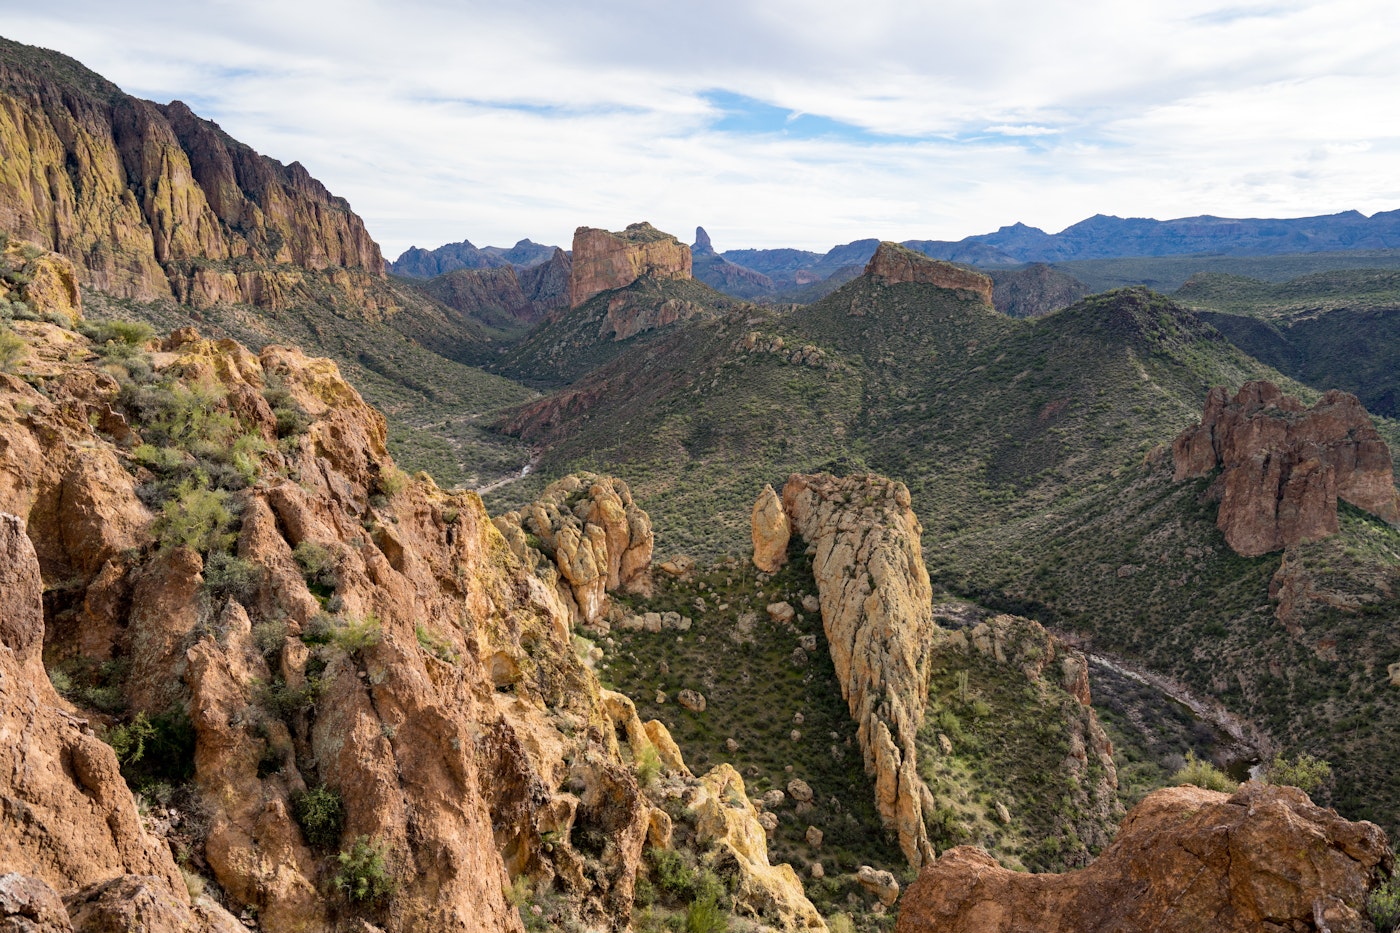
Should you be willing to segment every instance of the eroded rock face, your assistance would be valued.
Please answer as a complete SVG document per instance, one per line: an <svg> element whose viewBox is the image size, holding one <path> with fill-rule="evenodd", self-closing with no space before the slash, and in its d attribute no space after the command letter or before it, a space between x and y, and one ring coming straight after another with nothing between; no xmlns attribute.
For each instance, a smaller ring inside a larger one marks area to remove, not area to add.
<svg viewBox="0 0 1400 933"><path fill-rule="evenodd" d="M654 541L649 518L634 502L625 481L582 472L562 479L547 487L540 499L520 510L497 517L495 523L517 557L537 569L544 560L557 571L555 586L571 611L572 618L580 624L596 626L609 609L608 591L648 592L650 585L650 565Z"/></svg>
<svg viewBox="0 0 1400 933"><path fill-rule="evenodd" d="M572 248L572 262L569 291L571 307L577 307L600 292L625 287L644 275L659 279L690 278L692 269L690 247L644 222L630 225L619 234L596 228L580 227L575 231Z"/></svg>
<svg viewBox="0 0 1400 933"><path fill-rule="evenodd" d="M928 651L939 630L932 616L930 584L920 548L921 527L911 508L908 490L903 484L872 475L845 477L794 474L783 487L783 505L795 531L817 548L813 563L825 630L837 676L856 724L866 769L875 776L877 809L886 827L896 832L901 849L911 866L918 867L935 856L924 825L924 800L932 796L918 773L916 738L927 705Z"/></svg>
<svg viewBox="0 0 1400 933"><path fill-rule="evenodd" d="M933 259L899 244L887 241L881 243L865 267L864 274L883 284L922 283L968 293L988 306L992 306L993 286L991 278L974 270L946 261Z"/></svg>
<svg viewBox="0 0 1400 933"><path fill-rule="evenodd" d="M1400 498L1396 491L1390 452L1356 397L1337 390L1328 391L1310 410L1268 381L1247 382L1231 400L1223 386L1210 390L1200 423L1178 435L1173 444L1175 480L1206 476L1218 467L1221 471L1211 491L1220 501L1217 523L1230 546L1240 555L1255 556L1338 532L1337 500L1346 501L1393 524L1400 524Z"/></svg>
<svg viewBox="0 0 1400 933"><path fill-rule="evenodd" d="M301 271L336 271L322 280L357 291L346 270L377 278L384 273L380 251L346 201L332 195L298 163L282 165L233 140L178 101L163 106L134 98L65 56L8 43L0 48L0 147L7 170L0 172L0 228L72 258L82 281L120 296L142 299L174 298L194 304L234 300L267 307ZM230 262L235 268L196 267L196 258Z"/></svg>
<svg viewBox="0 0 1400 933"><path fill-rule="evenodd" d="M758 569L767 573L773 573L786 562L787 548L791 534L790 524L781 501L771 485L766 485L752 509L751 524L753 548L753 562Z"/></svg>
<svg viewBox="0 0 1400 933"><path fill-rule="evenodd" d="M1009 933L1026 930L1092 933L1193 933L1204 930L1239 933L1273 930L1361 931L1370 928L1364 919L1367 893L1376 880L1376 869L1391 862L1384 833L1371 822L1348 823L1333 811L1316 807L1296 788L1247 783L1231 796L1186 785L1150 793L1126 818L1113 845L1088 867L1072 873L1035 875L1005 870L978 848L964 846L950 850L923 871L903 897L896 933Z"/></svg>

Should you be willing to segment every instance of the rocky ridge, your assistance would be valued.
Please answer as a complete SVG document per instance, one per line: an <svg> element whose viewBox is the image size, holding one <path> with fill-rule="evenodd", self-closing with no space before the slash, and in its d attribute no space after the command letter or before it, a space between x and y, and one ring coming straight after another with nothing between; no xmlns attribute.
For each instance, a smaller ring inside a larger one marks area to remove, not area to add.
<svg viewBox="0 0 1400 933"><path fill-rule="evenodd" d="M553 312L563 309L567 304L570 261L566 253L556 249L549 260L524 268L507 265L477 269L453 269L422 283L422 290L444 304L487 326L504 329L517 329L535 324Z"/></svg>
<svg viewBox="0 0 1400 933"><path fill-rule="evenodd" d="M1338 533L1337 500L1348 502L1393 524L1400 524L1400 498L1395 489L1391 453L1355 396L1332 389L1310 409L1268 381L1246 382L1232 400L1223 386L1210 390L1200 423L1182 432L1173 443L1174 477L1177 481L1206 476L1221 469L1209 493L1220 501L1217 524L1232 548L1238 553L1250 557Z"/></svg>
<svg viewBox="0 0 1400 933"><path fill-rule="evenodd" d="M659 723L641 724L629 699L602 689L573 641L579 601L561 566L525 541L518 557L471 493L444 493L426 476L404 477L384 452L385 424L328 362L272 345L258 354L184 330L148 347L97 346L69 329L42 321L17 321L27 353L23 378L0 374L0 504L6 555L1 582L6 752L29 764L5 769L3 793L33 819L5 820L0 871L21 874L30 906L65 898L76 929L106 929L90 918L149 901L177 912L166 929L328 930L368 921L383 929L521 930L505 889L550 893L551 918L625 929L645 844L667 846L665 800L698 802L704 791ZM152 722L188 724L192 801L153 830L142 825L118 755L97 737ZM575 532L599 572L585 593L646 574L650 524L612 480L590 476L584 500L601 524L551 517L558 558ZM749 809L703 835L711 848L740 848L738 906L787 929L824 929L792 873L774 869L748 841L762 832ZM159 410L195 396L213 417L195 431L236 431L241 480L216 469L226 454L206 436L178 435ZM369 894L337 894L335 850L378 854ZM209 893L192 900L170 853L175 847L241 917L232 921ZM310 792L335 799L340 821L318 835L297 815ZM88 674L109 662L124 664L98 709ZM725 780L725 800L744 803L742 784ZM44 664L57 671L71 700L54 691ZM661 764L649 785L639 764L654 756ZM187 478L176 489L161 485L169 470ZM290 430L277 419L293 408L302 414ZM206 515L213 527L179 522Z"/></svg>
<svg viewBox="0 0 1400 933"><path fill-rule="evenodd" d="M887 828L896 833L904 856L915 869L936 856L924 825L924 810L933 797L918 773L917 736L926 705L928 649L939 632L931 611L932 593L920 546L921 529L903 484L871 475L840 479L827 475L794 475L785 483L781 502L795 532L817 549L813 564L824 626L839 682L857 728L867 772L874 775L878 811Z"/></svg>
<svg viewBox="0 0 1400 933"><path fill-rule="evenodd" d="M966 293L990 307L993 299L993 285L990 277L966 267L942 260L933 259L897 243L886 241L880 244L866 266L864 274L883 284L921 283Z"/></svg>
<svg viewBox="0 0 1400 933"><path fill-rule="evenodd" d="M570 281L570 307L576 308L600 292L623 288L645 275L658 280L691 278L692 263L690 248L674 237L658 230L647 222L630 224L624 231L617 233L595 228L580 227L575 231L572 250L572 271Z"/></svg>
<svg viewBox="0 0 1400 933"><path fill-rule="evenodd" d="M1358 933L1372 928L1365 918L1366 899L1379 871L1390 872L1392 859L1383 831L1369 822L1350 823L1332 811L1317 807L1298 789L1250 782L1231 795L1187 785L1150 793L1125 819L1114 844L1087 868L1068 874L1026 874L1006 870L975 847L953 848L924 870L905 895L895 933L1008 933L1025 930L1089 933L1191 933L1207 929L1229 933L1268 930L1329 930L1333 933Z"/></svg>
<svg viewBox="0 0 1400 933"><path fill-rule="evenodd" d="M261 305L283 288L277 266L293 266L350 284L383 274L383 259L360 219L296 162L284 166L235 141L179 101L164 106L130 97L67 58L7 41L0 48L0 149L6 169L0 175L0 227L74 259L84 282L120 296L145 299L174 297L192 303L232 300ZM53 58L89 77L84 85L53 78ZM226 269L205 265L208 261L235 263Z"/></svg>

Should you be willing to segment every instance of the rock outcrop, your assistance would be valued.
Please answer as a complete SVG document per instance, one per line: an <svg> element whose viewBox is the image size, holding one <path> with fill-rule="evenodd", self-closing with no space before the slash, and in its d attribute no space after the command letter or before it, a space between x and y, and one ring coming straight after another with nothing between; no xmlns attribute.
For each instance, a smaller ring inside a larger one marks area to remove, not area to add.
<svg viewBox="0 0 1400 933"><path fill-rule="evenodd" d="M34 241L73 260L83 282L119 296L141 299L173 298L193 304L232 300L269 307L305 275L346 294L361 294L384 273L380 251L346 201L331 194L298 163L282 165L231 139L212 123L198 118L179 100L164 106L127 96L114 85L60 54L0 39L0 229Z"/></svg>
<svg viewBox="0 0 1400 933"><path fill-rule="evenodd" d="M650 586L650 568L654 539L648 516L634 502L625 481L582 472L562 479L548 486L539 500L517 511L509 512L493 520L517 557L533 567L545 566L556 573L555 587L576 623L596 627L608 612L608 591L646 592Z"/></svg>
<svg viewBox="0 0 1400 933"><path fill-rule="evenodd" d="M26 346L25 379L0 374L0 556L0 793L0 871L19 880L0 889L0 909L38 924L61 898L80 928L226 930L241 925L204 899L193 904L171 854L176 823L191 867L215 879L225 898L263 929L330 933L359 912L383 929L520 931L508 886L546 891L571 924L625 930L645 844L667 844L666 817L638 778L641 763L657 760L666 786L698 788L664 725L640 722L630 699L603 689L575 646L573 622L597 616L605 588L644 585L651 553L650 523L619 480L576 476L557 485L536 512L552 547L548 558L515 526L508 544L473 493L440 491L427 476L404 477L385 453L385 421L342 379L334 363L273 345L256 355L229 341L209 342L188 328L133 352L141 360L100 370L92 344L75 332L40 320L13 325ZM153 830L144 825L115 753L94 731L129 727L137 717L183 723L192 751L147 749L147 758L187 769L190 800ZM332 892L336 857L359 839L379 850L393 893L357 908ZM811 929L812 905L762 858L752 863L751 900L788 929ZM308 790L336 798L342 820L315 833L296 814ZM172 434L162 411L194 397L206 415L193 435ZM108 713L94 707L87 674L109 662L126 673L105 685ZM210 473L177 488L162 487L162 472L199 465ZM219 502L205 531L171 523L196 512L194 503ZM232 446L247 453L240 472L215 470ZM196 432L212 425L245 440L216 444ZM300 411L300 425L281 432L274 409ZM143 504L137 485L176 507ZM46 659L72 702L50 686Z"/></svg>
<svg viewBox="0 0 1400 933"><path fill-rule="evenodd" d="M472 320L494 328L517 329L537 323L553 312L567 307L571 264L568 255L557 248L549 260L530 267L520 268L508 265L475 269L456 269L437 276L422 284L423 290L444 304L462 313Z"/></svg>
<svg viewBox="0 0 1400 933"><path fill-rule="evenodd" d="M934 259L896 243L887 241L881 243L865 267L864 275L883 284L920 283L965 293L991 307L993 298L993 284L990 277L969 268L945 261Z"/></svg>
<svg viewBox="0 0 1400 933"><path fill-rule="evenodd" d="M1333 811L1316 807L1296 788L1247 783L1231 796L1186 785L1150 793L1125 819L1115 842L1087 868L1062 875L1011 872L974 847L953 848L925 868L903 897L895 933L1008 933L1025 930L1087 933L1193 933L1207 929L1221 933L1255 933L1262 930L1329 930L1333 933L1358 933L1371 927L1365 916L1367 894L1382 867L1389 871L1391 859L1384 834L1374 823L1345 821Z"/></svg>
<svg viewBox="0 0 1400 933"><path fill-rule="evenodd" d="M570 307L577 307L599 293L624 287L644 276L659 279L690 279L692 269L690 248L671 235L658 230L647 222L630 224L624 231L617 233L595 228L581 227L576 230L573 239L570 287Z"/></svg>
<svg viewBox="0 0 1400 933"><path fill-rule="evenodd" d="M785 563L791 532L790 524L781 500L770 484L766 486L753 507L751 518L751 534L753 546L753 562L758 569L767 573L773 573Z"/></svg>
<svg viewBox="0 0 1400 933"><path fill-rule="evenodd" d="M1393 524L1400 524L1400 498L1396 491L1390 451L1356 397L1337 390L1329 391L1310 409L1266 381L1247 382L1231 400L1225 388L1216 386L1208 395L1201 422L1178 435L1173 444L1175 480L1206 476L1218 468L1221 472L1210 491L1220 502L1217 524L1232 548L1242 556L1255 556L1338 532L1337 500L1345 501Z"/></svg>
<svg viewBox="0 0 1400 933"><path fill-rule="evenodd" d="M783 505L795 531L816 548L813 564L825 631L839 683L857 726L866 769L874 776L877 808L885 827L895 832L906 859L916 868L935 857L924 823L925 800L932 798L918 772L916 740L927 702L928 651L939 630L932 616L930 583L920 548L921 527L911 508L909 493L903 484L872 475L845 477L794 474L783 487Z"/></svg>
<svg viewBox="0 0 1400 933"><path fill-rule="evenodd" d="M751 299L771 293L777 288L772 279L761 273L730 262L714 250L709 236L703 227L696 227L695 241L691 247L693 277L717 290L736 297Z"/></svg>

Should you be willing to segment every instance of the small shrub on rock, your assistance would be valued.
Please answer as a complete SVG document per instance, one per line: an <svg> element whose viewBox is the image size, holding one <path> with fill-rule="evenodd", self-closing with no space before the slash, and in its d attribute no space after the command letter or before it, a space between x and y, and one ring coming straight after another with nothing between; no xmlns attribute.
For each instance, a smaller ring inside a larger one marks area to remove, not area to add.
<svg viewBox="0 0 1400 933"><path fill-rule="evenodd" d="M383 847L373 842L366 836L359 836L350 848L340 852L336 857L338 869L332 880L332 884L351 901L357 903L378 901L390 895L395 887L388 870Z"/></svg>
<svg viewBox="0 0 1400 933"><path fill-rule="evenodd" d="M293 797L292 802L293 815L310 845L322 849L330 849L339 841L344 821L343 803L339 793L326 785L319 785Z"/></svg>
<svg viewBox="0 0 1400 933"><path fill-rule="evenodd" d="M1240 784L1210 763L1196 759L1193 753L1188 753L1184 765L1171 777L1171 783L1178 785L1190 784L1206 789L1229 793L1234 793Z"/></svg>

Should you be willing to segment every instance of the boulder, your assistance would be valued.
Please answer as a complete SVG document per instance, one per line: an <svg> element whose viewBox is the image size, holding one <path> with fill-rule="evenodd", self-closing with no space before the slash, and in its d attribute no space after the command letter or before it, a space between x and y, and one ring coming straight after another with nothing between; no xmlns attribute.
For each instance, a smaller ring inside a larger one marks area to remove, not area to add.
<svg viewBox="0 0 1400 933"><path fill-rule="evenodd" d="M753 546L753 563L761 572L773 573L786 562L787 549L791 534L790 524L780 499L771 485L766 485L753 507L751 519L751 534Z"/></svg>
<svg viewBox="0 0 1400 933"><path fill-rule="evenodd" d="M893 905L899 896L900 888L897 880L891 872L884 870L879 870L867 865L863 865L858 868L856 875L856 881L864 890L878 898L879 902L887 907Z"/></svg>
<svg viewBox="0 0 1400 933"><path fill-rule="evenodd" d="M700 713L705 711L707 703L704 695L695 690L683 689L677 693L677 702L683 707L693 712Z"/></svg>
<svg viewBox="0 0 1400 933"><path fill-rule="evenodd" d="M1029 874L1003 869L981 849L964 845L950 850L924 869L904 897L895 933L1010 933L1023 930L1074 931L1083 933L1176 933L1330 929L1335 933L1365 930L1366 899L1380 869L1389 872L1392 860L1384 833L1372 823L1348 821L1315 805L1297 788L1249 783L1230 795L1186 785L1154 791L1129 813L1112 845L1087 867L1067 874Z"/></svg>

